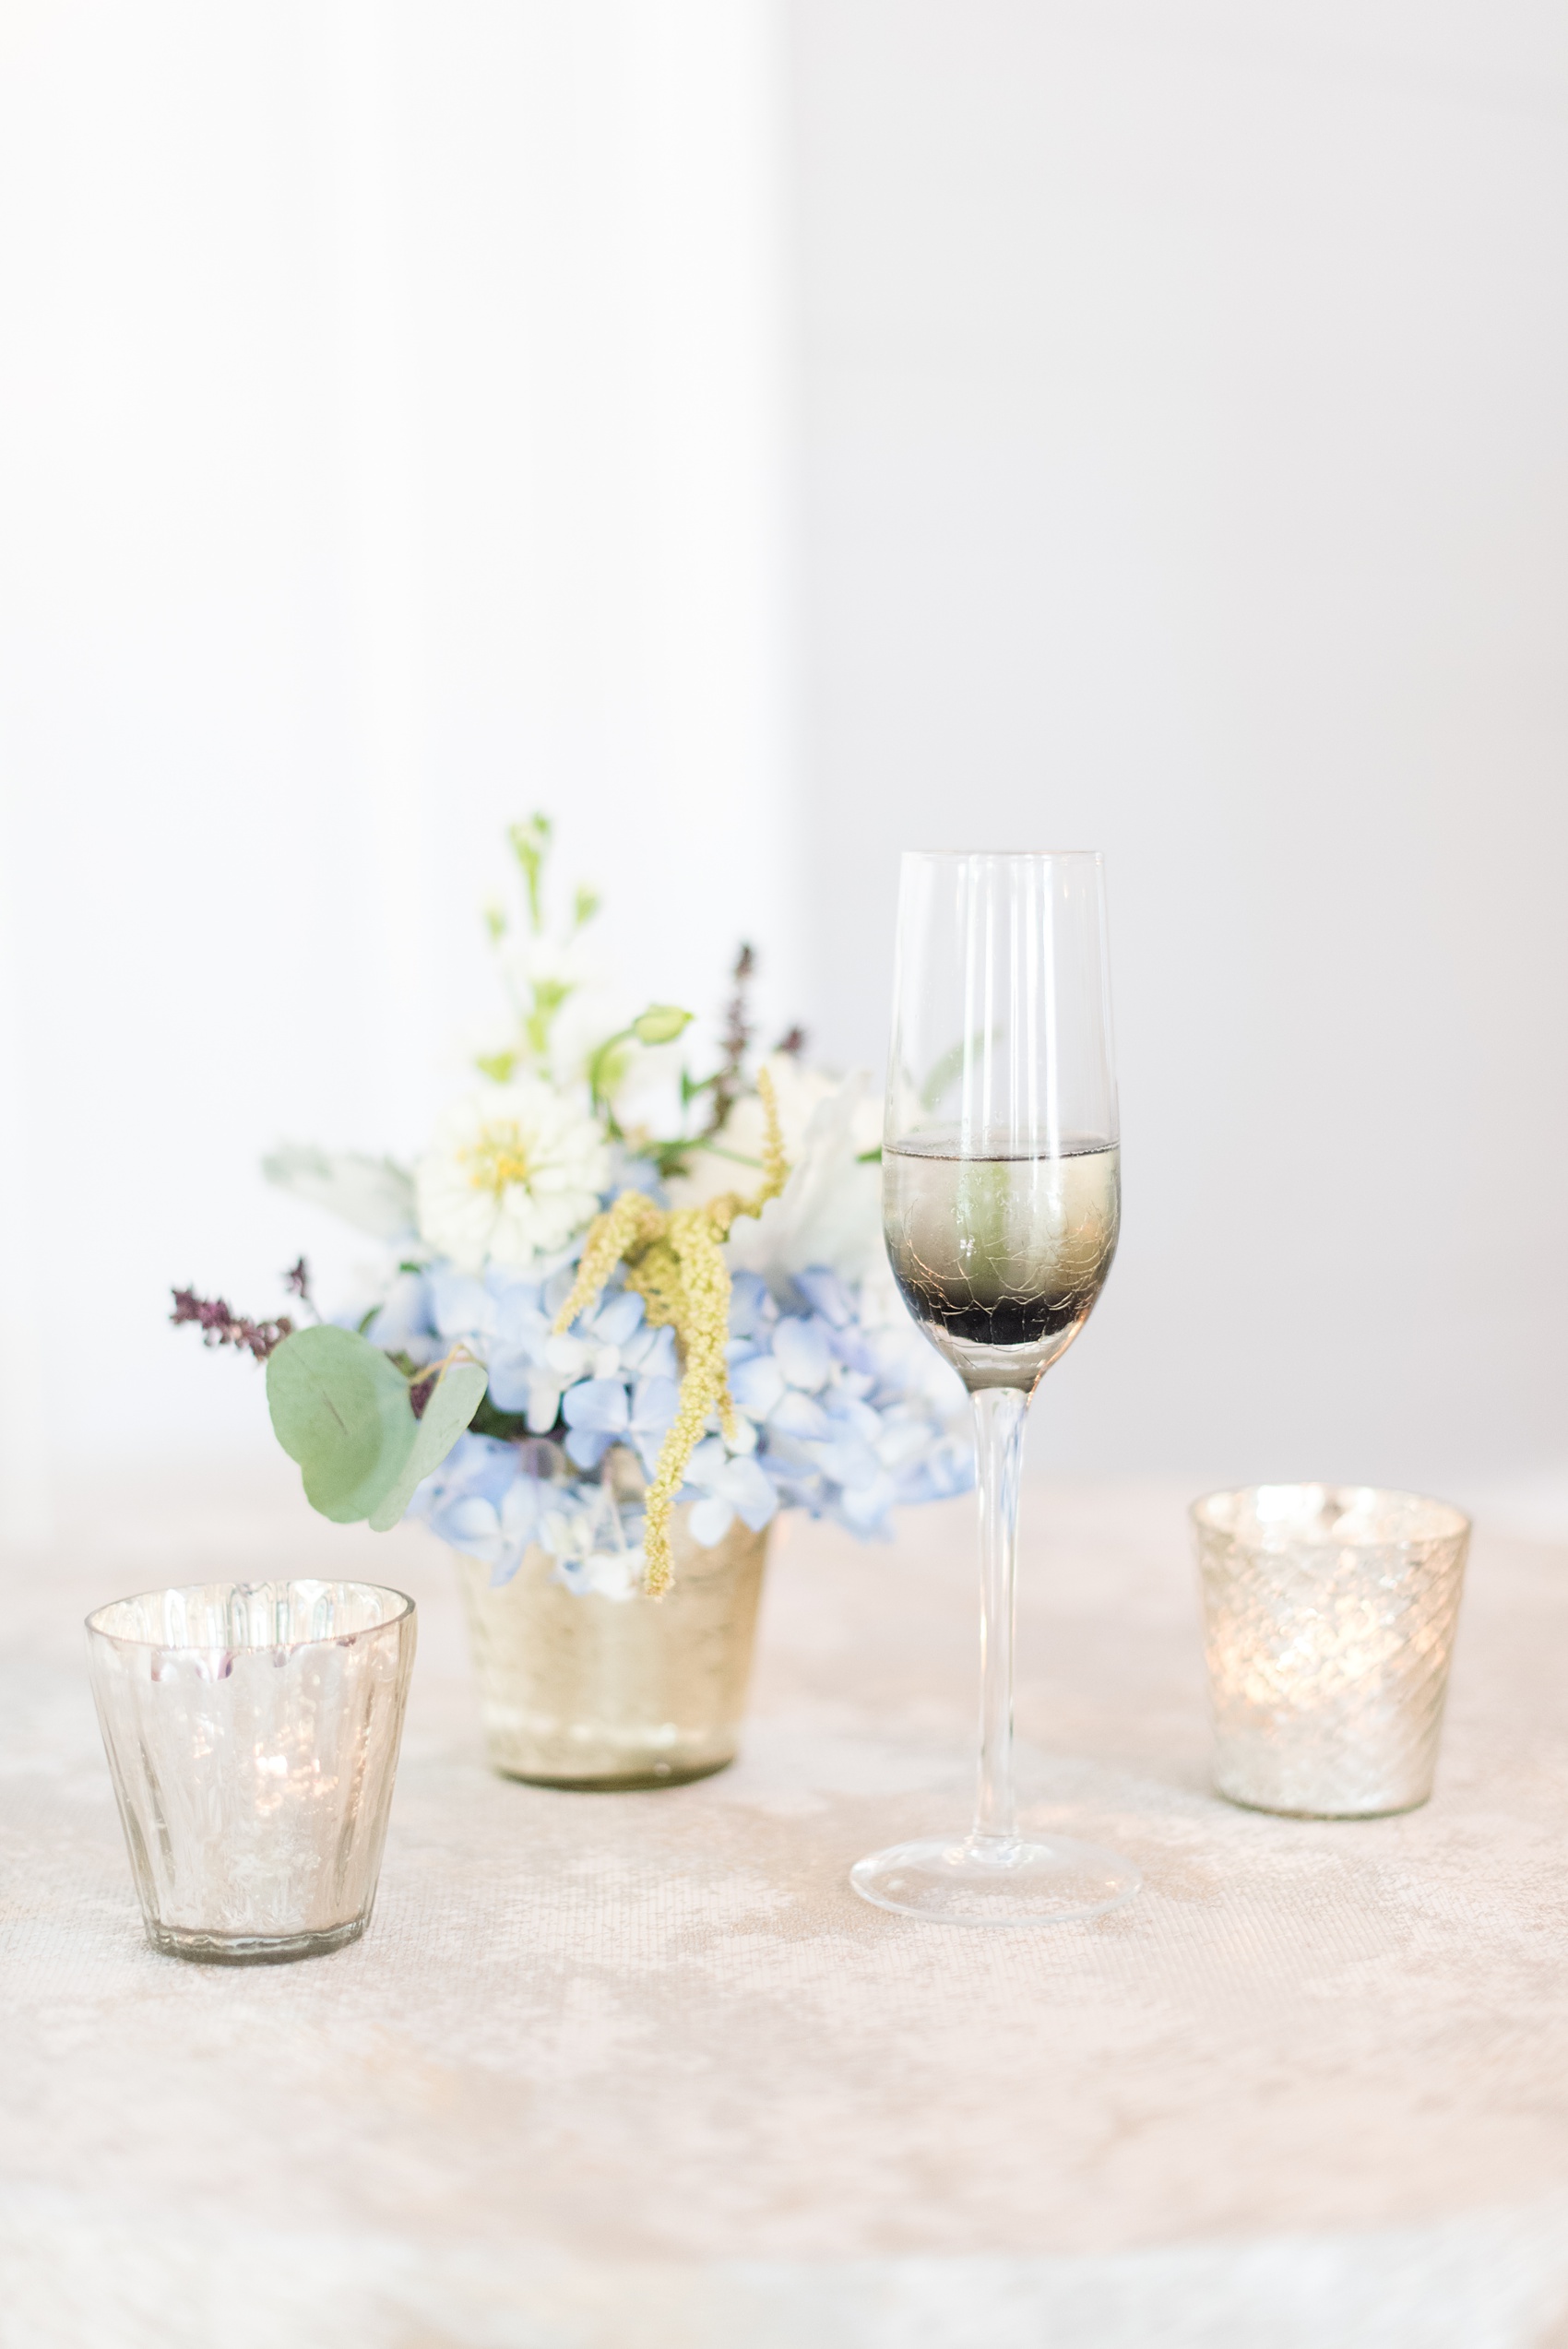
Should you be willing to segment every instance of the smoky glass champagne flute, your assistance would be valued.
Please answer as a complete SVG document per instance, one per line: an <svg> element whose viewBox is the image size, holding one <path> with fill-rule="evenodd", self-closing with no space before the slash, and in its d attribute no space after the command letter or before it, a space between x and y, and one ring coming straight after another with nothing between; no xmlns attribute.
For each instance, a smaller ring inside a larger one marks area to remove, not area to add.
<svg viewBox="0 0 1568 2349"><path fill-rule="evenodd" d="M883 1159L884 1233L901 1296L930 1343L958 1372L972 1397L980 1519L981 1699L978 1801L970 1831L897 1845L861 1860L850 1872L855 1890L883 1908L946 1922L1032 1925L1093 1916L1131 1897L1142 1880L1133 1864L1090 1843L1017 1832L1012 1752L1016 1551L1021 1459L1027 1413L1039 1382L1083 1328L1111 1267L1119 1232L1120 1169L1101 858L1095 853L910 853L903 857Z"/></svg>

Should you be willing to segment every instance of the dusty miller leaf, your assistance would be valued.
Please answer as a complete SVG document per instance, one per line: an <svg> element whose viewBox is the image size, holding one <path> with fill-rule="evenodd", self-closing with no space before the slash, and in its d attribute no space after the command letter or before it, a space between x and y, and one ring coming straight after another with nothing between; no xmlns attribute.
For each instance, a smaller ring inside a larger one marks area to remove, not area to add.
<svg viewBox="0 0 1568 2349"><path fill-rule="evenodd" d="M310 1145L283 1145L261 1162L267 1181L312 1203L327 1208L352 1226L390 1241L413 1234L417 1225L413 1178L392 1160L353 1152L328 1153Z"/></svg>

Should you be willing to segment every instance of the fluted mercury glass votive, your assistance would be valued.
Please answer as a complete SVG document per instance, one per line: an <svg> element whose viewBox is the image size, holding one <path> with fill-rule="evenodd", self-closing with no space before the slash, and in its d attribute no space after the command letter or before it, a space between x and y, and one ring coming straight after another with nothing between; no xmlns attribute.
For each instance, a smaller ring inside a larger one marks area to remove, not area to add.
<svg viewBox="0 0 1568 2349"><path fill-rule="evenodd" d="M103 1606L86 1621L93 1691L148 1934L156 1948L183 1958L232 1963L274 1962L324 1953L358 1938L369 1920L376 1891L416 1639L414 1602L400 1593L368 1584L297 1580L258 1584L211 1584L157 1590Z"/></svg>
<svg viewBox="0 0 1568 2349"><path fill-rule="evenodd" d="M1412 1809L1431 1796L1470 1528L1468 1519L1448 1503L1408 1493L1311 1484L1263 1486L1209 1495L1192 1507L1203 1594L1206 1661L1214 1716L1217 1790L1240 1805L1301 1816L1370 1817Z"/></svg>

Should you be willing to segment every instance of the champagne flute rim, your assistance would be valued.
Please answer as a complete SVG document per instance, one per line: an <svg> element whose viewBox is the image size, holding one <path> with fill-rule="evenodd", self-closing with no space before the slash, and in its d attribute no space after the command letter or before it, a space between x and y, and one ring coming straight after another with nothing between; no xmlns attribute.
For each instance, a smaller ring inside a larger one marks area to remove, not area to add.
<svg viewBox="0 0 1568 2349"><path fill-rule="evenodd" d="M1103 863L1104 852L1097 848L911 848L901 852L905 859L931 861L1013 863L1086 862Z"/></svg>

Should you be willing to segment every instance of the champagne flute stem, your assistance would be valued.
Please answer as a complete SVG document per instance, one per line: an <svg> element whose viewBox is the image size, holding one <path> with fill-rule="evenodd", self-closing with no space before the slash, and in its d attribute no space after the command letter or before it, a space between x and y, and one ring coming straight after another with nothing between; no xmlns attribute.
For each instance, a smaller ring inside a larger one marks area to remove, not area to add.
<svg viewBox="0 0 1568 2349"><path fill-rule="evenodd" d="M976 1441L980 1571L981 1699L980 1769L973 1837L1012 1839L1016 1833L1013 1757L1013 1667L1016 1607L1016 1556L1024 1430L1030 1396L1019 1388L1001 1387L978 1390L972 1395Z"/></svg>

